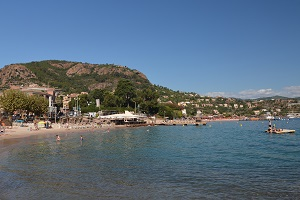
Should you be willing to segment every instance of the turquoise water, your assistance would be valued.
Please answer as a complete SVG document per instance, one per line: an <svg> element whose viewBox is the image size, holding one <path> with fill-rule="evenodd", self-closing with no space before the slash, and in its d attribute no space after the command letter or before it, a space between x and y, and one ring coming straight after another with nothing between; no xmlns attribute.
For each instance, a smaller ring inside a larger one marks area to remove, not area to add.
<svg viewBox="0 0 300 200"><path fill-rule="evenodd" d="M204 126L162 126L118 129L108 132L101 130L92 132L60 134L62 140L58 144L55 140L55 134L49 134L45 136L32 136L28 138L18 140L15 144L0 143L1 148L0 163L0 199L300 199L300 120L290 120L288 121L275 121L276 127L295 129L297 133L293 134L276 135L264 133L268 126L268 121L250 122L246 121L234 122L212 122ZM81 143L80 139L81 133L84 139Z"/></svg>

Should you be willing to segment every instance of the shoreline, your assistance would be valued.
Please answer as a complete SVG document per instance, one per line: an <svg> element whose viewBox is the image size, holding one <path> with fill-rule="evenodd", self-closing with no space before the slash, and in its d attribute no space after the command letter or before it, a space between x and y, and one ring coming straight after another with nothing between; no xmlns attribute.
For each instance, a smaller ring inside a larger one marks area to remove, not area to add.
<svg viewBox="0 0 300 200"><path fill-rule="evenodd" d="M0 143L4 141L2 140L19 139L24 138L36 135L45 135L51 133L56 133L61 134L75 132L85 132L95 130L104 130L108 129L113 130L111 129L121 128L121 126L116 127L116 126L111 125L97 126L94 127L90 126L79 126L73 125L75 126L65 127L59 125L61 124L52 124L52 128L47 129L45 128L39 128L39 130L35 130L34 131L33 126L30 125L26 127L15 126L11 128L7 129L5 129L5 131L0 133Z"/></svg>
<svg viewBox="0 0 300 200"><path fill-rule="evenodd" d="M110 125L106 124L94 126L90 125L78 125L74 124L67 127L58 123L56 124L52 123L52 128L47 129L43 127L38 130L34 130L34 125L29 123L26 127L14 126L11 128L6 128L4 132L0 132L0 143L4 140L15 139L24 138L35 135L45 135L51 133L58 133L62 134L70 132L82 132L94 130L101 130L110 129L112 130L118 128L127 128L140 127L137 125L138 126L131 125L133 126L119 125ZM163 123L167 124L171 124L174 122L170 121L166 123L163 119L157 119L155 123L148 121L147 122L144 126L158 126L162 124ZM204 120L202 121L206 123L219 122L224 122L241 121L238 119L216 119L212 120ZM186 123L186 121L174 120L181 123ZM193 123L188 123L191 124L195 124Z"/></svg>

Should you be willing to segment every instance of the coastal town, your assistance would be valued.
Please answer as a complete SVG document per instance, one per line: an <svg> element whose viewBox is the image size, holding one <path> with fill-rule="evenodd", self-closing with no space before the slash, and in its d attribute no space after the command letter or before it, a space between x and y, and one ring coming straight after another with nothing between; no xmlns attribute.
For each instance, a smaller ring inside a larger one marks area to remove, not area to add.
<svg viewBox="0 0 300 200"><path fill-rule="evenodd" d="M226 119L255 120L289 118L296 118L300 117L300 102L298 99L286 98L276 98L247 100L243 100L234 98L214 97L204 96L194 93L179 92L171 93L170 90L162 90L157 100L158 104L167 105L175 104L180 110L179 116L171 115L165 111L161 112L159 117L170 119L200 117L207 120ZM10 89L14 90L18 90L29 95L36 95L41 96L48 100L50 109L48 113L52 116L56 115L71 116L77 116L82 115L95 117L96 115L116 114L116 111L110 110L101 111L100 107L100 102L99 100L95 102L98 109L97 114L95 111L86 113L82 113L81 108L85 105L81 105L80 96L84 96L88 95L88 92L66 94L60 89L48 87L40 87L35 85L26 87L22 86L11 86ZM130 109L134 112L138 112L139 105L135 105L135 107ZM13 113L17 115L21 113Z"/></svg>
<svg viewBox="0 0 300 200"><path fill-rule="evenodd" d="M96 110L87 112L82 112L82 106L80 99L88 95L88 92L64 94L62 90L56 88L31 86L32 87L16 86L11 86L10 90L16 90L27 94L40 96L48 100L48 112L39 116L34 116L34 113L20 112L20 109L14 112L10 122L3 109L2 114L1 123L3 132L11 130L21 130L32 131L42 129L72 129L72 130L120 127L129 127L159 125L205 125L209 122L214 121L234 121L247 120L251 121L299 118L299 111L300 103L294 99L280 99L258 100L243 100L231 98L201 96L193 93L177 93L170 95L160 95L156 102L163 105L170 105L175 104L180 110L170 114L169 111L164 110L157 114L153 115L140 111L139 104L121 113L114 110L106 110L101 108L99 100L94 101ZM174 102L174 98L179 99L179 95L186 101ZM170 91L160 91L166 93Z"/></svg>
<svg viewBox="0 0 300 200"><path fill-rule="evenodd" d="M234 0L146 1L102 0L82 1L20 1L1 1L0 118L0 200L152 200L221 200L225 199L300 200L300 53L300 0L260 0L242 1Z"/></svg>
<svg viewBox="0 0 300 200"><path fill-rule="evenodd" d="M202 95L192 92L174 91L168 88L150 83L146 76L142 73L124 66L111 64L94 64L54 60L8 65L1 70L0 76L1 82L0 94L1 124L1 129L7 133L11 130L15 132L43 130L52 130L58 128L62 130L72 130L123 127L152 126L156 125L169 126L205 125L209 122L216 121L243 121L272 120L296 118L300 118L300 105L299 98L289 98L277 96L273 97L256 99L241 99L217 96L213 97ZM54 74L60 74L60 76L51 76Z"/></svg>

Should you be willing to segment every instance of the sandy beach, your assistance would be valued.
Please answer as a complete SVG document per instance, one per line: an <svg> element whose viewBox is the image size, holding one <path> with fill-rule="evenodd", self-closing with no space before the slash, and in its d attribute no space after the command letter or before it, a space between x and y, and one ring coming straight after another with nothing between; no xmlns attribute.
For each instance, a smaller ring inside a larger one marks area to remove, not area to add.
<svg viewBox="0 0 300 200"><path fill-rule="evenodd" d="M11 128L7 128L2 132L0 132L0 141L4 140L28 137L34 135L43 135L51 133L55 134L61 134L69 132L80 132L96 130L104 130L116 128L115 126L105 125L99 126L75 125L71 125L67 127L59 124L52 124L52 127L47 129L43 127L38 130L35 130L33 124L29 124L29 125L23 127L19 126L14 126Z"/></svg>
<svg viewBox="0 0 300 200"><path fill-rule="evenodd" d="M61 134L75 132L84 132L97 130L101 130L105 131L110 130L117 128L120 128L129 127L125 125L123 125L105 124L105 123L100 125L95 123L96 124L71 124L73 123L67 124L53 123L51 124L51 128L45 128L43 124L42 126L38 125L40 130L36 130L33 123L27 123L29 124L24 124L24 126L17 126L9 127L5 128L5 131L1 132L0 133L0 142L5 139L5 140L12 139L23 138L35 135L45 135L50 133L57 134ZM148 120L147 121L147 125L153 124L152 123L152 122Z"/></svg>

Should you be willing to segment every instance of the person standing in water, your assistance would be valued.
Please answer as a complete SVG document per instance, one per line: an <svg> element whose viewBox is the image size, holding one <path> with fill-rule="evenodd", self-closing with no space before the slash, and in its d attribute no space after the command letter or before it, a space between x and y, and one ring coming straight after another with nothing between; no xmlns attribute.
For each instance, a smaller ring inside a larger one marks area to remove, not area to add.
<svg viewBox="0 0 300 200"><path fill-rule="evenodd" d="M56 141L60 141L60 136L58 135L56 135Z"/></svg>
<svg viewBox="0 0 300 200"><path fill-rule="evenodd" d="M80 139L80 143L82 147L83 144L83 136L81 134Z"/></svg>
<svg viewBox="0 0 300 200"><path fill-rule="evenodd" d="M268 132L272 132L272 124L270 119L269 122Z"/></svg>

